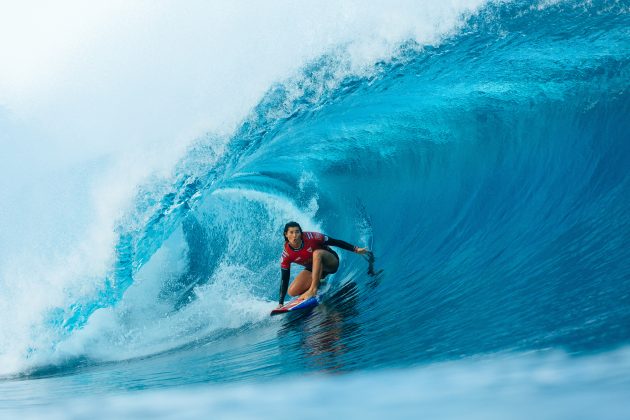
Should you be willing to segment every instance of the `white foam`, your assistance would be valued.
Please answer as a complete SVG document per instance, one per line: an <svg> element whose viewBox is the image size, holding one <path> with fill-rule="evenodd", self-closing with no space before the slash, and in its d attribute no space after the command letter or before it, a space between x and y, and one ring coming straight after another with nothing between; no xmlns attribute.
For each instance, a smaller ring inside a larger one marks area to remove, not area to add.
<svg viewBox="0 0 630 420"><path fill-rule="evenodd" d="M96 312L85 327L59 346L54 357L64 358L83 355L87 355L94 360L106 361L121 360L163 352L205 337L217 330L238 328L249 322L255 322L268 318L270 302L252 295L247 286L255 275L245 267L222 264L208 284L195 288L195 300L175 313L167 304L159 302L154 286L160 282L138 281L129 291L124 303L114 308L105 308Z"/></svg>
<svg viewBox="0 0 630 420"><path fill-rule="evenodd" d="M176 388L124 393L100 397L57 399L42 408L30 403L28 408L7 410L7 414L22 418L113 418L127 417L132 413L136 416L156 418L200 418L210 413L221 418L277 418L279 408L299 404L301 417L318 418L324 416L377 419L386 418L460 418L479 419L584 418L615 419L628 417L627 393L630 362L627 348L594 356L571 358L562 353L546 354L516 354L494 355L475 360L468 359L400 370L363 371L344 376L285 376L278 380L244 384L208 384Z"/></svg>
<svg viewBox="0 0 630 420"><path fill-rule="evenodd" d="M187 270L188 248L182 228L177 229L135 276L134 283L128 290L123 301L114 308L104 308L96 311L85 326L57 346L53 354L48 354L51 362L86 355L92 359L102 361L123 360L162 352L206 337L220 329L236 329L248 323L257 322L268 319L269 312L275 303L258 296L263 283L277 283L277 260L269 261L265 264L273 266L273 278L265 278L245 265L252 260L248 255L252 247L248 240L251 227L238 224L227 231L230 236L225 243L212 244L224 248L221 262L211 276L193 289L194 299L182 308L174 312L172 302L161 299L159 295L165 283L178 280ZM199 218L220 226L226 223L225 217L236 220L248 220L248 205L261 205L272 229L291 219L299 219L310 229L319 229L318 225L306 215L304 211L285 198L269 193L238 188L214 190L213 195L220 203L218 207L224 212L219 214L216 207L209 209L199 208L197 212ZM272 231L266 232L263 224L257 225L256 233L261 235L278 236L279 232Z"/></svg>

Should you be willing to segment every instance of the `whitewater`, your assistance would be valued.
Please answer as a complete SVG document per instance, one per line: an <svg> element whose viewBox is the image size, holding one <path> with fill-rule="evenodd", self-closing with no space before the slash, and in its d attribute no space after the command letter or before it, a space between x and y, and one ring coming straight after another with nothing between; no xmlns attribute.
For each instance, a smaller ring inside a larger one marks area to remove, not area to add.
<svg viewBox="0 0 630 420"><path fill-rule="evenodd" d="M269 418L298 410L301 416L495 418L626 418L630 413L630 124L630 4L625 1L458 1L288 2L124 2L0 5L0 320L0 416L14 418L206 417ZM341 269L327 281L325 302L306 314L270 318L269 312L277 305L282 228L288 220L375 251L377 275L369 274L366 259L340 249Z"/></svg>

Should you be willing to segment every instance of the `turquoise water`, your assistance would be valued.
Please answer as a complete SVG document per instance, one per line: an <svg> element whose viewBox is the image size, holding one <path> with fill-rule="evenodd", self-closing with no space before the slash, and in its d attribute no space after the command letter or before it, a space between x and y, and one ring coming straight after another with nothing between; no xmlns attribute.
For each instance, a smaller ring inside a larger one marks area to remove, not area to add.
<svg viewBox="0 0 630 420"><path fill-rule="evenodd" d="M199 140L173 167L173 177L138 184L134 201L116 221L111 261L91 290L67 291L67 304L46 308L22 351L11 355L19 369L6 368L0 387L0 407L9 414L54 417L179 416L274 417L297 402L311 418L332 412L353 417L380 418L384 415L471 418L625 418L630 410L626 397L630 387L630 103L630 16L627 2L492 2L466 18L458 29L433 47L405 40L388 59L374 63L366 74L339 73L344 53L330 53L304 66L299 75L273 86L235 132L226 137L208 135ZM277 297L282 226L288 220L374 250L379 275L369 276L365 259L340 250L342 263L321 306L300 316L268 317Z"/></svg>

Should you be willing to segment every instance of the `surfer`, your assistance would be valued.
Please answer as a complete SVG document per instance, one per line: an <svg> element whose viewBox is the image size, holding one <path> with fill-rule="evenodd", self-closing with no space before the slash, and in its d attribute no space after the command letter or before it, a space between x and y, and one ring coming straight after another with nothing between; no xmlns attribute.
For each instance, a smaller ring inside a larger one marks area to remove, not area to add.
<svg viewBox="0 0 630 420"><path fill-rule="evenodd" d="M339 266L339 258L336 252L331 250L330 245L360 254L367 254L371 252L366 248L360 248L341 240L335 239L318 232L303 232L300 225L296 222L290 222L285 225L283 234L285 242L280 262L281 268L281 280L279 307L283 305L287 290L290 296L300 295L300 299L305 300L316 295L321 279L336 272ZM291 262L306 267L303 271L299 273L289 287L290 271Z"/></svg>

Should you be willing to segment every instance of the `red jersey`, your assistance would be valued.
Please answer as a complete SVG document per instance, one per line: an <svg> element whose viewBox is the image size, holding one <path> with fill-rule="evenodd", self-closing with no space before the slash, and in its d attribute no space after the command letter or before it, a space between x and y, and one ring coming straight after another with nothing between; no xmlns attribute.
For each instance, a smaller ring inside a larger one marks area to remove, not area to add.
<svg viewBox="0 0 630 420"><path fill-rule="evenodd" d="M315 232L302 232L302 246L297 250L293 249L288 242L285 242L284 247L280 261L281 268L287 270L289 269L292 262L309 268L312 264L313 258L313 252L318 249L331 250L325 243L329 238L321 233Z"/></svg>

